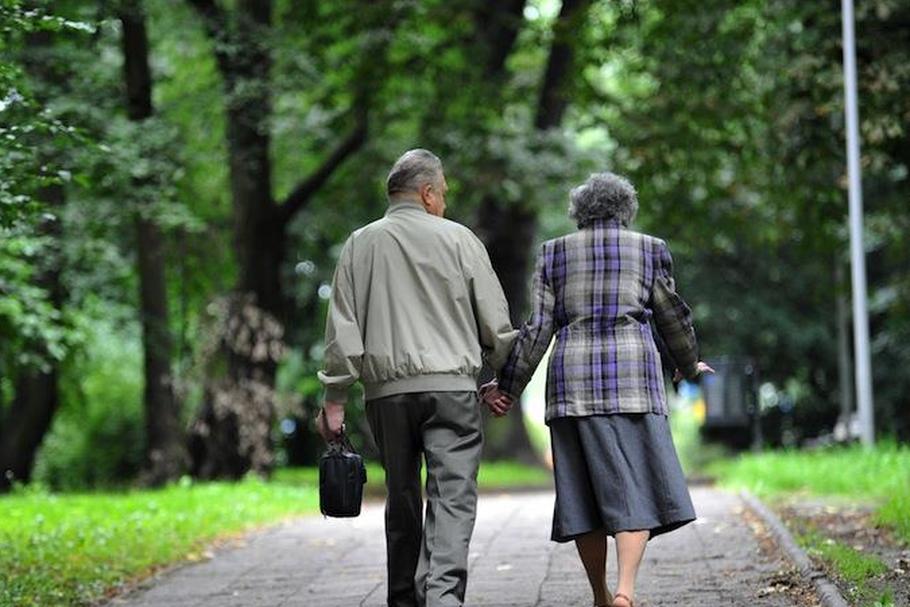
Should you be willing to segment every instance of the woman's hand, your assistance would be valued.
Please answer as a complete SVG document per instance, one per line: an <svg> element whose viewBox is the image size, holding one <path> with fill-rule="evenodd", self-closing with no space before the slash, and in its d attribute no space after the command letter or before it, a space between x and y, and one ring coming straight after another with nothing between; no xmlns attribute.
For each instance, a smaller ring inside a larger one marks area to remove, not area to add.
<svg viewBox="0 0 910 607"><path fill-rule="evenodd" d="M707 373L714 374L715 370L706 363L700 360L697 364L697 374L700 375Z"/></svg>
<svg viewBox="0 0 910 607"><path fill-rule="evenodd" d="M698 361L697 366L696 375L700 376L707 373L714 374L715 370L703 361ZM685 379L679 369L676 369L674 375L672 382L677 383Z"/></svg>

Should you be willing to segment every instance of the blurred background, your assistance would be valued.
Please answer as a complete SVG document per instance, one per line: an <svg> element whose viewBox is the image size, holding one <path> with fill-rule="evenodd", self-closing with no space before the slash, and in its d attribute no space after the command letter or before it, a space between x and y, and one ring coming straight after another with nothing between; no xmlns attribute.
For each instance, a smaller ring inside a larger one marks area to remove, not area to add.
<svg viewBox="0 0 910 607"><path fill-rule="evenodd" d="M88 605L167 565L211 557L210 542L287 517L319 513L317 461L324 447L312 424L320 404L324 321L336 258L348 233L385 213L384 179L393 161L408 148L427 147L443 158L449 185L448 216L473 228L486 244L518 325L526 319L531 265L540 242L576 229L566 216L569 189L597 170L627 175L640 192L636 228L669 241L679 290L692 307L703 356L719 372L671 391L674 442L690 480L748 489L769 500L800 542L858 605L910 605L910 144L910 4L905 0L857 0L855 21L876 442L860 445L854 378L840 2L812 0L0 0L0 494L0 605ZM482 492L550 487L542 371L509 417L485 420L486 450L479 481ZM347 411L351 440L369 458L367 496L382 496L383 482L357 394ZM779 579L761 593L787 590Z"/></svg>
<svg viewBox="0 0 910 607"><path fill-rule="evenodd" d="M821 0L615 1L590 0L418 1L152 0L31 2L4 0L0 20L0 465L3 488L34 480L54 490L158 484L189 474L198 479L230 478L315 463L323 447L311 423L322 396L314 373L321 365L324 318L336 256L348 232L383 215L383 181L392 162L407 148L427 147L443 158L450 186L449 217L472 227L486 243L518 324L526 317L530 263L541 241L575 229L566 216L569 189L597 170L627 174L640 192L638 228L670 242L680 291L693 307L703 356L720 370L699 388L683 384L676 402L696 445L708 440L735 450L855 440L840 7ZM861 0L856 15L875 405L878 436L900 441L910 439L910 145L910 4L896 0ZM539 387L525 397L525 414L488 422L487 457L537 462L546 454ZM372 454L358 399L347 414L356 445Z"/></svg>

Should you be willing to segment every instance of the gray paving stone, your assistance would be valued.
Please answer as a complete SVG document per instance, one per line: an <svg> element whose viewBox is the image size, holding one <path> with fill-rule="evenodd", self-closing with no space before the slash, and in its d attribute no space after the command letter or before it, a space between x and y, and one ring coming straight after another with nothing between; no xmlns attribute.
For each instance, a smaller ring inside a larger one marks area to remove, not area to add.
<svg viewBox="0 0 910 607"><path fill-rule="evenodd" d="M145 583L145 587L113 600L109 604L130 607L382 607L385 603L385 557L382 505L372 502L358 519L300 518L250 535L237 547L219 550L211 560L177 568ZM743 519L739 496L710 488L693 488L692 493L699 519L694 523L649 542L640 573L636 603L639 607L708 605L715 606L786 607L795 604L783 593L760 593L783 564L779 557L764 557L752 532ZM556 544L548 541L553 501L552 492L484 495L479 499L477 524L469 558L470 574L466 604L472 607L536 607L590 605L590 592L573 544ZM612 588L615 582L615 545L610 540L607 577Z"/></svg>

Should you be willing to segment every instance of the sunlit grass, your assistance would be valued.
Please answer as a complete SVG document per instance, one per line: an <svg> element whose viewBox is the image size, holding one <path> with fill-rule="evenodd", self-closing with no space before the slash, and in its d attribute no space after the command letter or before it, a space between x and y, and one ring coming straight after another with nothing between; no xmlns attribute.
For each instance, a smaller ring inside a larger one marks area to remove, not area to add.
<svg viewBox="0 0 910 607"><path fill-rule="evenodd" d="M84 605L134 578L142 576L163 565L185 559L196 560L207 543L214 539L289 516L314 512L318 506L318 493L313 487L295 487L250 479L240 483L177 484L164 489L121 493L51 494L31 489L0 498L0 606Z"/></svg>
<svg viewBox="0 0 910 607"><path fill-rule="evenodd" d="M888 442L883 442L870 449L855 445L806 451L793 450L741 455L735 458L717 460L708 467L709 472L717 477L722 485L732 488L746 488L763 497L773 499L798 499L802 496L823 496L848 501L871 502L875 508L874 518L877 523L894 529L899 537L910 543L910 447ZM888 591L877 599L873 598L872 580L886 571L888 566L877 558L831 538L826 538L818 529L810 528L807 532L797 534L797 540L809 551L827 563L858 595L867 604L885 607L893 604Z"/></svg>
<svg viewBox="0 0 910 607"><path fill-rule="evenodd" d="M856 445L807 451L782 451L757 454L743 454L735 458L717 460L707 468L724 485L735 488L744 487L761 496L772 497L804 493L813 495L838 496L877 503L876 521L895 529L904 540L910 542L910 447L898 445L892 442L883 442L871 449Z"/></svg>

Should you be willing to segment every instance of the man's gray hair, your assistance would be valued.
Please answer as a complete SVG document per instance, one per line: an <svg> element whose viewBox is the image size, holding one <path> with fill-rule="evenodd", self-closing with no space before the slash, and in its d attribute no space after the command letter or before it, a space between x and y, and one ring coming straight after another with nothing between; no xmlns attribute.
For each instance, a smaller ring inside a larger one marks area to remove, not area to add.
<svg viewBox="0 0 910 607"><path fill-rule="evenodd" d="M623 226L629 226L637 214L638 202L636 190L628 179L610 172L591 174L584 184L574 188L570 194L569 217L576 221L579 228L584 227L600 219L618 219Z"/></svg>
<svg viewBox="0 0 910 607"><path fill-rule="evenodd" d="M415 192L428 183L437 184L443 179L443 167L439 158L431 152L425 149L417 148L405 152L394 164L387 178L387 192L390 196L398 193Z"/></svg>

